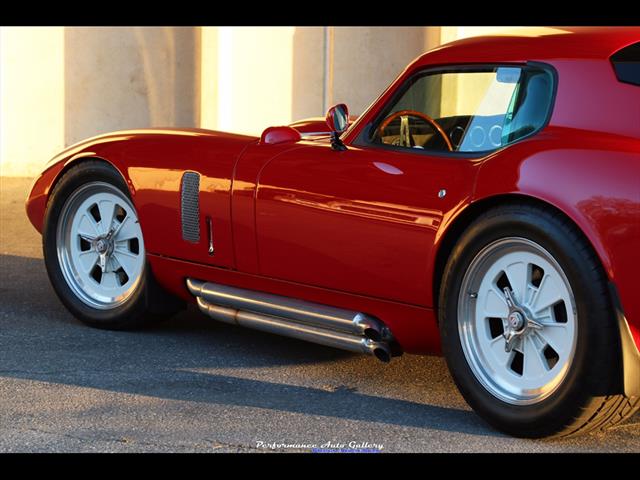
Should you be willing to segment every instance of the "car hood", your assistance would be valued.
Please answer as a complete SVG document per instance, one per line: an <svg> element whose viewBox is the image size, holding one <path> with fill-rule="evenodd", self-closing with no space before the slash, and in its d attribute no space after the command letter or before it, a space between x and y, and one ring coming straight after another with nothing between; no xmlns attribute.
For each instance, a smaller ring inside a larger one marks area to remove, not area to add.
<svg viewBox="0 0 640 480"><path fill-rule="evenodd" d="M224 139L239 141L247 144L257 142L260 138L253 136L245 135L195 128L186 128L165 127L161 128L146 128L109 132L85 139L72 145L67 147L46 163L44 171L59 162L74 157L79 154L88 152L93 146L131 139L158 135L163 136L171 136L182 137L186 136L197 137L204 137Z"/></svg>

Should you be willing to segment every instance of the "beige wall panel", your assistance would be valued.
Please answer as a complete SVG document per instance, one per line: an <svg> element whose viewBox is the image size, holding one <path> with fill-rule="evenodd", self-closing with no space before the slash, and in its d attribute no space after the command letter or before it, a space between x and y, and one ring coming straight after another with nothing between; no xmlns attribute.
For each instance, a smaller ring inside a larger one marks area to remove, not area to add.
<svg viewBox="0 0 640 480"><path fill-rule="evenodd" d="M325 51L324 44L324 27L296 27L293 38L293 53L292 104L291 117L293 121L316 116L323 116L325 112L323 102Z"/></svg>
<svg viewBox="0 0 640 480"><path fill-rule="evenodd" d="M190 27L73 27L65 29L65 143L69 145L90 136L114 130L153 126L172 126L195 127L199 122L199 29Z"/></svg>
<svg viewBox="0 0 640 480"><path fill-rule="evenodd" d="M0 176L32 176L38 173L43 165L64 147L64 29L60 27L2 27L0 33Z"/></svg>
<svg viewBox="0 0 640 480"><path fill-rule="evenodd" d="M115 130L154 126L203 127L258 135L266 126L284 124L300 119L325 114L326 104L347 103L353 114L361 114L414 58L444 42L475 35L504 32L512 27L326 27L51 27L1 28L0 83L2 106L0 121L0 175L34 175L48 159L66 146L91 136ZM325 38L333 39L326 46Z"/></svg>
<svg viewBox="0 0 640 480"><path fill-rule="evenodd" d="M360 115L404 69L414 59L425 51L424 27L334 27L334 78L331 103L347 102L351 113Z"/></svg>

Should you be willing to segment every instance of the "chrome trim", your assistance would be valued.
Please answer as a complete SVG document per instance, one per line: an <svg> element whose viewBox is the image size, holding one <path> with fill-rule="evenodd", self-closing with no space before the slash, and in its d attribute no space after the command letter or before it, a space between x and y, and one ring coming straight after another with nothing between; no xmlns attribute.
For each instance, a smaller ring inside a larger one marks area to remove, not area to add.
<svg viewBox="0 0 640 480"><path fill-rule="evenodd" d="M216 320L278 334L346 350L373 355L385 362L390 361L392 336L390 331L381 321L367 314L308 302L301 300L187 278L187 288L196 298L201 311Z"/></svg>
<svg viewBox="0 0 640 480"><path fill-rule="evenodd" d="M332 132L328 131L324 132L299 132L302 138L310 137L315 136L330 136Z"/></svg>
<svg viewBox="0 0 640 480"><path fill-rule="evenodd" d="M206 219L208 236L208 253L211 257L215 252L213 240L213 232L212 221L211 217L207 217Z"/></svg>
<svg viewBox="0 0 640 480"><path fill-rule="evenodd" d="M234 287L191 279L187 279L187 285L190 291L194 295L202 297L209 303L235 309L260 313L267 315L287 318L301 323L348 332L357 335L367 336L375 340L382 338L384 326L380 321L363 313L304 301L298 299L242 289Z"/></svg>

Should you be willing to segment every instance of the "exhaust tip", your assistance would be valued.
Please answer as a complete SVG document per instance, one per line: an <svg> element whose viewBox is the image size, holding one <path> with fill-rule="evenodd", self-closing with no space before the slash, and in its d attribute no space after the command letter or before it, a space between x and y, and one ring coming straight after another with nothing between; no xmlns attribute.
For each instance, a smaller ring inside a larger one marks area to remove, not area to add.
<svg viewBox="0 0 640 480"><path fill-rule="evenodd" d="M191 294L198 296L201 294L202 286L206 283L203 281L197 280L190 278L186 278L186 285Z"/></svg>
<svg viewBox="0 0 640 480"><path fill-rule="evenodd" d="M381 348L375 348L373 352L374 356L384 363L389 363L391 359L390 353L385 349Z"/></svg>
<svg viewBox="0 0 640 480"><path fill-rule="evenodd" d="M379 321L363 313L359 313L354 317L353 322L356 328L356 332L364 337L373 341L378 342L382 340L384 336L384 331L386 327Z"/></svg>
<svg viewBox="0 0 640 480"><path fill-rule="evenodd" d="M381 341L382 337L382 336L379 331L373 328L366 328L363 333L365 337L374 341L377 342Z"/></svg>

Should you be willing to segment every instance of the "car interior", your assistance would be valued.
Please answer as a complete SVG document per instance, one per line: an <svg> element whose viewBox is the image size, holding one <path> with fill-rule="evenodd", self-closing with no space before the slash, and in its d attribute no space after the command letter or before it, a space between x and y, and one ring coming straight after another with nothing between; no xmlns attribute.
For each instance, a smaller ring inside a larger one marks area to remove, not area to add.
<svg viewBox="0 0 640 480"><path fill-rule="evenodd" d="M478 115L466 114L431 117L422 105L415 105L416 114L403 115L392 119L386 126L384 120L399 114L401 108L394 107L373 130L371 142L400 147L438 151L469 152L481 152L494 150L529 135L544 125L549 112L552 88L552 77L547 71L539 69L523 70L509 100L509 105L504 113L489 115ZM433 120L447 136L449 141L445 141L442 134L429 122L416 113L421 113ZM408 121L408 134L402 133Z"/></svg>

